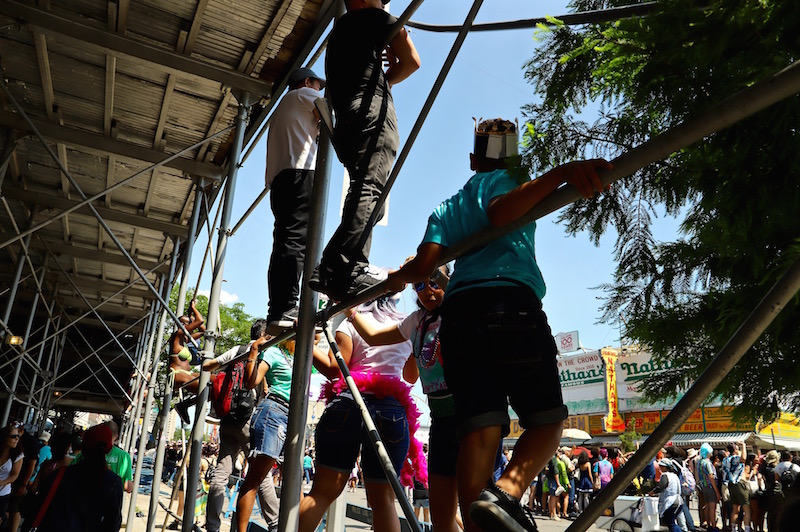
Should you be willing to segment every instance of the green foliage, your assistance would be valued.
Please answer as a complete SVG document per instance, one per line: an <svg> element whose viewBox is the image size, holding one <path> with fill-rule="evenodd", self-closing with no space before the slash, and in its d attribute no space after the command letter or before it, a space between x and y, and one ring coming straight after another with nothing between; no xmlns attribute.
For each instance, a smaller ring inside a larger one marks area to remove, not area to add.
<svg viewBox="0 0 800 532"><path fill-rule="evenodd" d="M800 98L795 95L625 178L600 197L577 202L563 211L560 220L571 234L586 230L595 243L612 225L618 234L615 250L617 265L613 281L601 287L606 292L605 321L615 321L621 312L628 319L624 336L649 347L657 361L673 360L677 370L656 375L646 382L646 394L653 400L672 398L694 381L742 323L765 293L800 255L800 167L799 148ZM529 124L524 130L525 163L539 172L573 159L598 156L611 159L794 63L800 51L800 12L793 3L774 0L711 1L663 0L651 15L607 23L536 31L543 44L526 65L526 75L541 100L524 107ZM800 345L800 307L796 296L716 390L726 402L740 405L733 414L742 417L773 416L778 406L800 411L800 366L793 361ZM672 242L656 242L650 229L654 218L660 213L681 218L681 231ZM578 12L630 3L612 0L575 0L570 6ZM580 113L591 102L601 105L596 117L588 118Z"/></svg>
<svg viewBox="0 0 800 532"><path fill-rule="evenodd" d="M619 436L623 453L631 452L637 450L637 441L641 439L642 435L635 431L635 421L631 420L627 426L625 431L621 434Z"/></svg>

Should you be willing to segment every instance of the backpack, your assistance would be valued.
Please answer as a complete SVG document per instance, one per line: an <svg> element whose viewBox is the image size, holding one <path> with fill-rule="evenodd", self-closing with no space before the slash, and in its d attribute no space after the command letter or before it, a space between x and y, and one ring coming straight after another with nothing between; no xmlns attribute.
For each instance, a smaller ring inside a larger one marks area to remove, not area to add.
<svg viewBox="0 0 800 532"><path fill-rule="evenodd" d="M214 377L211 390L211 399L214 410L219 418L228 417L236 421L243 421L249 418L255 406L255 402L252 392L245 387L245 371L246 359L241 359L228 366ZM236 356L238 357L246 353L249 346L240 346Z"/></svg>
<svg viewBox="0 0 800 532"><path fill-rule="evenodd" d="M797 487L796 484L798 475L796 471L795 472L791 466L783 472L780 477L780 483L782 491L792 490L793 487Z"/></svg>
<svg viewBox="0 0 800 532"><path fill-rule="evenodd" d="M685 497L689 497L694 493L696 486L696 481L694 476L692 472L682 463L680 463L680 475L681 495Z"/></svg>

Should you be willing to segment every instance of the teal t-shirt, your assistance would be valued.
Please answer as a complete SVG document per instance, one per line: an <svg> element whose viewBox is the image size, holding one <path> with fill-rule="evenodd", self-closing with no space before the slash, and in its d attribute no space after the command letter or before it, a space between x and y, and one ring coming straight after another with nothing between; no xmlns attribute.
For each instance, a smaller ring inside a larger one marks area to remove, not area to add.
<svg viewBox="0 0 800 532"><path fill-rule="evenodd" d="M279 396L288 402L290 399L293 358L292 354L277 347L273 346L259 353L258 359L266 363L269 367L265 377L266 383L270 394Z"/></svg>
<svg viewBox="0 0 800 532"><path fill-rule="evenodd" d="M534 244L535 221L497 239L480 249L456 260L455 267L444 299L465 288L477 286L488 286L517 285L508 278L531 287L538 298L543 299L546 290L543 278L536 262ZM486 212L491 200L516 188L518 184L505 169L475 174L459 192L439 205L430 216L423 243L431 242L451 247L490 225Z"/></svg>

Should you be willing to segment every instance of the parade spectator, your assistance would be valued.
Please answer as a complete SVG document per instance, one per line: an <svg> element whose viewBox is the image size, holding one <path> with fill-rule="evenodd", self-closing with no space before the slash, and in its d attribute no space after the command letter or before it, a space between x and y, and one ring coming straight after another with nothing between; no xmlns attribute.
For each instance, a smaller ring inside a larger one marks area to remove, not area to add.
<svg viewBox="0 0 800 532"><path fill-rule="evenodd" d="M705 504L705 511L700 521L707 523L709 532L720 532L717 526L717 505L721 498L717 481L717 472L713 462L714 456L713 449L708 443L704 443L700 448L700 461L697 466L698 472L697 481L697 485L701 487Z"/></svg>
<svg viewBox="0 0 800 532"><path fill-rule="evenodd" d="M561 486L560 479L558 461L557 457L553 456L549 462L546 471L548 494L547 506L549 514L550 520L561 521L558 512L558 501L565 489Z"/></svg>
<svg viewBox="0 0 800 532"><path fill-rule="evenodd" d="M569 468L559 450L556 454L556 456L559 480L559 484L563 489L562 493L558 496L558 502L561 512L561 517L565 519L568 518L568 504L570 484L569 481L570 474L569 473Z"/></svg>
<svg viewBox="0 0 800 532"><path fill-rule="evenodd" d="M304 483L309 483L313 480L314 466L314 462L309 449L307 449L304 456L303 461L303 465Z"/></svg>
<svg viewBox="0 0 800 532"><path fill-rule="evenodd" d="M368 502L373 511L373 525L376 531L400 531L400 526L395 507L395 495L366 432L360 412L332 354L318 358L315 352L315 364L318 370L332 381L323 387L323 395L329 400L315 431L316 475L311 491L300 503L300 532L309 532L316 529L326 510L342 491L359 452ZM416 430L418 413L409 393L409 386L402 380L403 370L411 351L410 342L372 347L364 340L350 321L345 320L336 331L336 343L356 385L361 393L395 470L407 486L411 485L414 472L420 474L427 469L419 462L425 458L421 446L411 432ZM396 295L387 295L357 308L361 318L366 318L374 329L383 329L395 326L406 317L396 308ZM416 446L409 450L412 440Z"/></svg>
<svg viewBox="0 0 800 532"><path fill-rule="evenodd" d="M534 253L535 224L531 223L496 239L475 251L458 258L442 309L441 349L446 382L454 397L460 438L457 479L462 507L469 505L469 518L464 521L468 532L478 527L535 530L533 515L518 500L557 447L568 412L561 396L556 359L557 350L541 302L546 289ZM510 157L517 155L516 124L500 119L482 121L475 130L475 150L470 156L472 169L477 172L460 191L435 209L415 258L390 276L388 287L396 291L406 282L425 282L433 272L446 248L467 239L488 226L503 227L513 223L566 182L576 187L587 198L604 189L597 170L612 166L603 160L575 162L554 169L532 181L509 170ZM509 430L508 403L515 409L525 430L515 445L515 452L501 479L488 487L496 447Z"/></svg>
<svg viewBox="0 0 800 532"><path fill-rule="evenodd" d="M737 454L732 455L729 464L728 479L729 493L731 504L731 512L730 525L733 530L739 529L739 513L742 512L742 518L741 523L744 528L744 532L751 532L750 486L746 480L750 472L750 466L745 459L740 456L737 449Z"/></svg>
<svg viewBox="0 0 800 532"><path fill-rule="evenodd" d="M653 491L660 496L658 505L660 518L662 524L667 526L669 532L681 532L680 527L676 523L676 517L680 509L681 503L680 492L679 467L671 458L664 458L658 462L662 474Z"/></svg>
<svg viewBox="0 0 800 532"><path fill-rule="evenodd" d="M291 73L288 80L288 91L272 113L267 142L265 184L270 190L270 204L274 217L273 246L269 264L268 277L269 307L267 319L273 335L294 326L298 316L297 302L305 254L309 209L316 162L317 142L319 131L319 114L313 102L324 95L320 92L325 86L325 81L308 68L298 68Z"/></svg>
<svg viewBox="0 0 800 532"><path fill-rule="evenodd" d="M608 452L604 447L599 450L600 456L600 460L593 465L593 474L600 477L600 488L603 488L610 482L614 475L614 470L612 464L607 460Z"/></svg>
<svg viewBox="0 0 800 532"><path fill-rule="evenodd" d="M38 489L41 479L59 468L69 466L74 459L69 455L71 438L71 434L66 432L60 432L53 435L50 441L51 451L51 458L43 462L39 467L39 472L30 487L30 492L35 493Z"/></svg>
<svg viewBox="0 0 800 532"><path fill-rule="evenodd" d="M24 456L21 469L18 478L14 481L7 511L9 516L8 523L8 530L11 532L16 532L20 524L21 520L20 505L27 494L30 480L38 464L38 460L41 443L38 438L34 435L30 425L26 425L20 428L21 434L19 445L22 447Z"/></svg>
<svg viewBox="0 0 800 532"><path fill-rule="evenodd" d="M230 479L232 475L237 477L241 476L241 467L236 468L237 459L242 452L250 452L251 415L246 415L242 412L228 414L220 419L219 438L219 447L214 475L210 477L208 499L206 510L206 528L208 532L219 532L221 524L220 515L223 511L225 493L229 493L229 507L236 495L230 495ZM249 353L257 340L269 338L267 331L267 320L257 319L251 324L250 335L250 342L242 346L235 346L211 360L205 361L203 365L206 371L217 372L226 364L231 364L235 357ZM269 528L277 527L278 522L279 506L272 475L270 470L258 487L257 492L262 515ZM252 404L256 404L266 392L259 386L250 391Z"/></svg>
<svg viewBox="0 0 800 532"><path fill-rule="evenodd" d="M205 330L204 319L196 307L194 298L190 303L191 316L182 316L180 320L183 328L178 328L171 336L168 342L169 358L169 365L173 380L173 386L175 390L183 389L194 394L198 394L199 379L196 379L197 375L191 371L191 361L200 359L196 348L183 332L184 327L190 333L192 338L196 340L203 337ZM188 423L188 419L184 419L184 423Z"/></svg>
<svg viewBox="0 0 800 532"><path fill-rule="evenodd" d="M45 509L43 517L38 525L38 532L117 532L121 525L121 510L123 495L122 482L119 476L107 468L106 455L112 448L112 434L108 425L102 424L91 428L84 434L82 449L82 460L74 466L60 468L43 478L36 497L37 517L51 489L55 490L50 503Z"/></svg>
<svg viewBox="0 0 800 532"><path fill-rule="evenodd" d="M750 489L751 527L754 532L763 532L764 528L764 521L766 513L766 507L764 503L764 491L765 489L764 480L759 470L761 465L762 457L757 454L748 454L747 461L749 468L748 482Z"/></svg>
<svg viewBox="0 0 800 532"><path fill-rule="evenodd" d="M582 450L579 455L577 467L579 474L579 479L576 488L578 495L578 507L581 514L589 504L591 496L593 490L594 478L592 473L592 469L588 454L586 450Z"/></svg>
<svg viewBox="0 0 800 532"><path fill-rule="evenodd" d="M0 432L0 527L6 527L8 523L7 511L12 490L12 485L19 475L21 470L24 456L22 447L19 445L22 432L20 426L14 423L6 426Z"/></svg>
<svg viewBox="0 0 800 532"><path fill-rule="evenodd" d="M326 52L326 70L330 99L337 118L333 136L337 152L349 174L350 182L339 225L323 252L322 259L308 283L311 288L328 295L336 301L378 282L367 271L372 229L367 224L377 201L384 189L399 145L399 137L391 87L404 80L420 67L420 58L406 30L402 29L389 41L390 34L397 20L383 9L383 0L345 0L347 13L337 20L331 33ZM386 72L382 67L383 56L389 64Z"/></svg>

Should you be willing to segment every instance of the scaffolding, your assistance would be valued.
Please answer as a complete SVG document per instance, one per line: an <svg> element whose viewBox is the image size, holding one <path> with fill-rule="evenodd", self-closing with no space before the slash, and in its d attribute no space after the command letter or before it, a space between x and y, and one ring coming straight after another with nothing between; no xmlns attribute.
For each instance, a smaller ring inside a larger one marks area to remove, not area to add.
<svg viewBox="0 0 800 532"><path fill-rule="evenodd" d="M26 267L37 288L27 315L23 342L0 367L15 365L11 382L0 381L8 393L0 421L5 426L14 402L25 405L24 418L41 427L50 407L67 403L67 397L89 379L96 379L113 402L113 395L97 375L102 371L108 372L133 411L122 429L120 445L130 452L136 446L139 458L145 455L149 422L156 396L158 365L168 320L179 327L185 301L192 250L202 219L207 223L211 217L204 191L218 176L198 177L194 183L191 219L185 231L171 237L171 256L143 268L121 242L94 203L129 182L234 131L220 192L223 196L218 234L209 301L208 325L203 350L204 359L214 358L219 304L228 241L254 208L231 228L231 215L238 169L265 130L269 112L286 85L286 75L274 86L269 104L257 110L252 123L264 128L246 128L252 100L262 97L264 87L249 77L233 79L237 111L234 123L92 195L87 195L34 122L3 81L0 88L28 130L36 136L61 173L81 199L42 222L34 223L37 210L32 208L26 229L20 230L5 196L2 200L16 234L0 244L0 250L18 242L20 246L0 325L8 336L13 333L8 325ZM567 530L571 532L587 529L644 465L723 379L786 304L800 291L800 264L798 260L766 295L697 381L621 471ZM47 259L36 268L29 253L33 235L47 226L87 208L128 265L136 272L135 278L95 305L69 272L54 258L59 253L41 238ZM608 185L800 91L800 68L795 64L616 158L613 170L603 173L603 183ZM286 463L280 513L281 530L297 530L302 479L301 470L315 325L348 308L383 294L385 282L317 313L317 293L302 287L298 328L270 341L271 346L296 334L297 340L285 453ZM320 258L333 152L328 134L323 130L319 147L310 217L304 277L308 278ZM486 230L447 249L442 264L463 255L512 230L555 211L579 199L576 190L563 186L511 226ZM97 310L115 297L133 288L142 283L154 302L149 312L115 331ZM386 188L387 195L469 30L482 1L476 0L462 25L454 28L460 32L403 149ZM94 343L74 326L94 315L110 339L89 351L82 361L62 371L61 358L70 330L76 330L89 347ZM196 414L192 431L187 486L199 483L201 449L210 374L201 370ZM56 265L52 272L65 279L89 310L72 320L54 296L49 300L44 284L52 262ZM154 529L166 437L163 431L157 441L152 494L149 503L147 532ZM337 2L329 2L312 34L288 71L300 65L318 42L335 14ZM84 365L91 368L91 359L101 364L64 395L52 398L56 380ZM655 4L644 4L634 9L611 13L573 15L576 24L644 14ZM133 369L133 385L127 390L107 366L124 357ZM137 459L133 490L127 515L127 530L132 529L143 462ZM36 369L28 396L16 395L24 363ZM38 308L43 303L47 317L38 330L43 339L28 346ZM5 175L16 143L7 136L0 167L0 185ZM170 409L172 389L166 385L160 415L165 428ZM168 306L170 291L181 266L176 312ZM113 343L121 352L108 362L101 359L99 353ZM121 340L138 326L142 329L134 345L125 345ZM195 490L186 489L185 508L191 513L195 502ZM5 10L23 17L28 8L13 2ZM402 15L399 26L408 21L419 0ZM192 519L183 519L183 532L192 530ZM493 26L492 30L527 26ZM41 390L36 398L33 392L41 380ZM324 48L326 37L313 56ZM411 26L434 30L412 22ZM220 73L206 72L212 79ZM56 24L48 18L41 24ZM136 434L141 417L141 435ZM264 198L264 190L253 205Z"/></svg>

